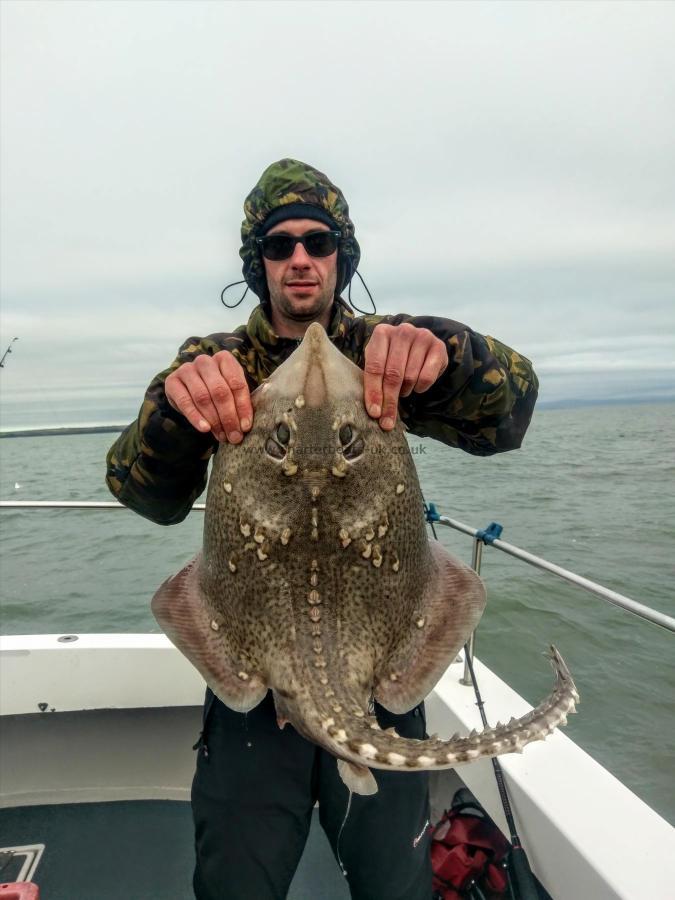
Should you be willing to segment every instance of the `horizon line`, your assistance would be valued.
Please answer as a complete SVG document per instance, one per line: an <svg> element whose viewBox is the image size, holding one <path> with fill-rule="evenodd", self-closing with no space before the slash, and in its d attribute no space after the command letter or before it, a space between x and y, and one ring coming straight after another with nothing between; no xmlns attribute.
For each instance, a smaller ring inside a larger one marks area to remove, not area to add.
<svg viewBox="0 0 675 900"><path fill-rule="evenodd" d="M51 436L79 434L104 433L120 432L128 426L129 422L118 423L114 422L104 423L99 422L88 424L39 425L20 428L0 429L0 438ZM535 407L539 410L554 411L594 407L641 406L653 404L658 405L675 404L675 396L672 397L651 397L627 399L607 399L589 400L571 399L542 401Z"/></svg>

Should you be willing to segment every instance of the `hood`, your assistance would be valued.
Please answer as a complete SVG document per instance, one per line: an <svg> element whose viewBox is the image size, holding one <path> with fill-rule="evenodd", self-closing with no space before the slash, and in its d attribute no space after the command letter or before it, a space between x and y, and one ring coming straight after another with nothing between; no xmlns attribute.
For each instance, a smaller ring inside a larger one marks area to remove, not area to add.
<svg viewBox="0 0 675 900"><path fill-rule="evenodd" d="M243 262L242 272L247 283L263 303L269 299L263 262L255 239L265 232L266 222L271 213L279 221L277 210L288 205L291 218L301 217L297 203L317 208L317 216L307 215L325 220L326 213L342 233L338 254L336 296L340 295L351 279L359 263L360 249L354 235L354 224L350 218L348 205L341 191L322 172L303 162L288 158L269 165L244 202L245 217L241 227L242 246L239 252Z"/></svg>

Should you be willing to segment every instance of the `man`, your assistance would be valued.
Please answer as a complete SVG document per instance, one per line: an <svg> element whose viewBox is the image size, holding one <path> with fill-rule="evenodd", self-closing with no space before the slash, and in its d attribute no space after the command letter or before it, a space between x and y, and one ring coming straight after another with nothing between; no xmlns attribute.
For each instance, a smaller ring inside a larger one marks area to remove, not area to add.
<svg viewBox="0 0 675 900"><path fill-rule="evenodd" d="M122 503L162 525L182 521L205 486L208 461L220 442L241 443L253 422L250 392L293 352L311 322L320 321L337 348L364 369L364 403L369 413L385 430L392 429L399 413L410 431L483 456L520 447L537 395L537 381L529 361L492 338L480 336L460 323L436 317L384 316L355 317L340 297L358 265L360 252L345 198L324 174L301 162L286 159L269 166L245 202L241 252L244 278L262 302L234 333L187 339L174 363L151 382L137 421L128 427L109 451L107 484ZM247 715L231 712L208 690L192 797L196 834L195 894L198 900L270 900L285 897L305 843L315 800L319 801L319 819L348 879L352 896L361 900L429 900L431 893L428 823L428 781L426 773L375 772L379 790L375 796L351 798L338 775L334 757L300 737L290 726L278 729L271 695ZM424 737L424 705L404 715L394 715L374 704L379 723L413 739Z"/></svg>

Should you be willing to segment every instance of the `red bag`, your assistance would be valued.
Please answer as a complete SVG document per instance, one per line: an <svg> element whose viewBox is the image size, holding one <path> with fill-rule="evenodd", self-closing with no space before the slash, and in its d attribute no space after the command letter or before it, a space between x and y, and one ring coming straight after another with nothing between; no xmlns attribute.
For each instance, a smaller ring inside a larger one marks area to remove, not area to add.
<svg viewBox="0 0 675 900"><path fill-rule="evenodd" d="M511 847L499 830L474 801L457 804L444 814L432 832L431 855L435 896L441 900L457 900L469 896L468 891L474 881L487 900L496 900L507 893L508 881L504 868L500 864Z"/></svg>
<svg viewBox="0 0 675 900"><path fill-rule="evenodd" d="M39 900L39 889L37 885L31 882L13 882L11 883L4 883L0 884L0 897L3 900Z"/></svg>

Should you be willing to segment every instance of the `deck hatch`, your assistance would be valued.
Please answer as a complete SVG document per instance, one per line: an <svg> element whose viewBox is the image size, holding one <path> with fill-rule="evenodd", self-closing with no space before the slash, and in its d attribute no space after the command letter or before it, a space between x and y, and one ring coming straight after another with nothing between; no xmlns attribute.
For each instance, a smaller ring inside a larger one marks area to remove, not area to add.
<svg viewBox="0 0 675 900"><path fill-rule="evenodd" d="M0 848L0 879L4 882L28 882L33 880L33 876L37 868L45 848L45 844L33 844L20 846Z"/></svg>

